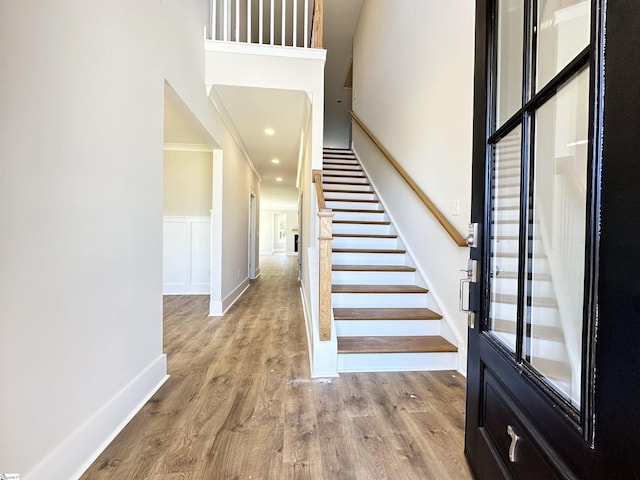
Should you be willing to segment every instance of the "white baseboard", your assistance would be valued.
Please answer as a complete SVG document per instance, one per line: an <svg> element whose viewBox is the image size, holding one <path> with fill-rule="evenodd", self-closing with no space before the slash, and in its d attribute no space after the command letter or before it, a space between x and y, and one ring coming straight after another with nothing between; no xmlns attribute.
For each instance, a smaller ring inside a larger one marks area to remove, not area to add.
<svg viewBox="0 0 640 480"><path fill-rule="evenodd" d="M81 426L63 441L31 471L24 475L24 480L40 480L63 479L77 480L152 396L164 383L168 379L166 355L162 354L153 361L128 384L115 395Z"/></svg>
<svg viewBox="0 0 640 480"><path fill-rule="evenodd" d="M210 301L210 309L209 316L221 316L225 314L233 305L244 293L250 286L250 282L249 278L245 278L236 288L221 301Z"/></svg>

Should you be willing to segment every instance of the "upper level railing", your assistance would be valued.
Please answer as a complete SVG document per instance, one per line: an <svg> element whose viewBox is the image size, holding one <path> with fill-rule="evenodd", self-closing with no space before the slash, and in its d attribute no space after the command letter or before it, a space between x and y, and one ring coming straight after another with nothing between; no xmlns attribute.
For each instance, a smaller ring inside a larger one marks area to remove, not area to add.
<svg viewBox="0 0 640 480"><path fill-rule="evenodd" d="M323 0L212 0L211 9L211 39L220 41L266 45L283 46L305 48L322 48L323 22Z"/></svg>
<svg viewBox="0 0 640 480"><path fill-rule="evenodd" d="M436 219L453 240L458 247L468 247L466 239L461 235L453 224L448 219L429 198L417 184L401 166L397 161L365 125L362 121L353 111L349 110L349 114L380 151L408 185L419 198L424 205Z"/></svg>

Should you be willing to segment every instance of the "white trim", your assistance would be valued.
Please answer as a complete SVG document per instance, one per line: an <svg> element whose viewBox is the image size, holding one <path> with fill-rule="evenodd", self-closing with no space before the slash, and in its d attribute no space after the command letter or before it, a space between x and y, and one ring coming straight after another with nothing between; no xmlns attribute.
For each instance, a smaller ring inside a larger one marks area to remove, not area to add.
<svg viewBox="0 0 640 480"><path fill-rule="evenodd" d="M175 143L164 143L163 148L164 151L177 151L200 152L204 152L209 153L213 152L214 147L209 145L203 144L197 144Z"/></svg>
<svg viewBox="0 0 640 480"><path fill-rule="evenodd" d="M303 309L303 313L305 321L305 328L307 340L308 354L310 371L313 371L313 350L312 327L312 322L310 312L310 308L307 304L305 292L304 287L304 283L300 281L300 289L301 301Z"/></svg>
<svg viewBox="0 0 640 480"><path fill-rule="evenodd" d="M263 56L266 55L272 56L316 60L326 60L326 49L283 46L276 45L236 43L220 41L205 40L205 51L210 52L232 53L236 54L257 55Z"/></svg>
<svg viewBox="0 0 640 480"><path fill-rule="evenodd" d="M48 480L52 478L67 478L73 480L77 480L137 413L168 379L166 354L162 354L149 364L133 379L100 408L83 424L64 440L32 470L24 475L24 480Z"/></svg>
<svg viewBox="0 0 640 480"><path fill-rule="evenodd" d="M209 316L224 316L227 312L235 303L246 291L250 286L250 282L249 278L245 278L237 287L220 302L218 301L212 301L210 304L210 309Z"/></svg>

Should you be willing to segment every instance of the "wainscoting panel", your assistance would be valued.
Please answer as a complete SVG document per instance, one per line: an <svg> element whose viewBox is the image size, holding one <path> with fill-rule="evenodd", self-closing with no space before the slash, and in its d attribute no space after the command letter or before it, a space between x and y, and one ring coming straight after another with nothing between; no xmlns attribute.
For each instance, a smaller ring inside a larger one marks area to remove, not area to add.
<svg viewBox="0 0 640 480"><path fill-rule="evenodd" d="M209 217L189 217L165 216L163 220L163 294L209 294L210 262L211 225Z"/></svg>

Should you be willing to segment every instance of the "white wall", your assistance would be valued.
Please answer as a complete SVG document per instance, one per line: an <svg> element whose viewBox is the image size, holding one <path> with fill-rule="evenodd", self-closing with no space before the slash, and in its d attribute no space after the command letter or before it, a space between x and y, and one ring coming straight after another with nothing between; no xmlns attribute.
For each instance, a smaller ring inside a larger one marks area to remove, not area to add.
<svg viewBox="0 0 640 480"><path fill-rule="evenodd" d="M470 218L472 107L474 31L474 2L470 0L399 0L395 1L369 0L364 3L354 39L354 110L419 185L461 232L465 232ZM380 192L381 196L420 267L426 274L446 314L453 320L456 337L466 342L466 316L457 312L459 269L466 268L468 249L457 247L389 166L358 127L353 125L353 145ZM453 216L453 202L460 202L460 215ZM466 363L462 354L461 370Z"/></svg>
<svg viewBox="0 0 640 480"><path fill-rule="evenodd" d="M162 347L162 212L163 105L165 78L224 153L225 222L224 246L239 244L247 237L248 215L232 211L232 204L248 205L249 184L257 189L257 180L238 151L204 90L203 27L207 22L209 0L125 2L92 2L32 0L7 0L0 2L0 63L3 72L0 93L0 214L0 383L3 392L0 404L0 470L21 473L24 479L66 480L76 478L105 442L165 379L166 365ZM231 271L234 277L222 286L229 289L238 284L235 272L247 264L247 249L241 246L226 253L222 274Z"/></svg>
<svg viewBox="0 0 640 480"><path fill-rule="evenodd" d="M163 215L168 216L209 216L212 205L212 152L179 151L164 151L164 167L163 176L164 180L163 201Z"/></svg>

